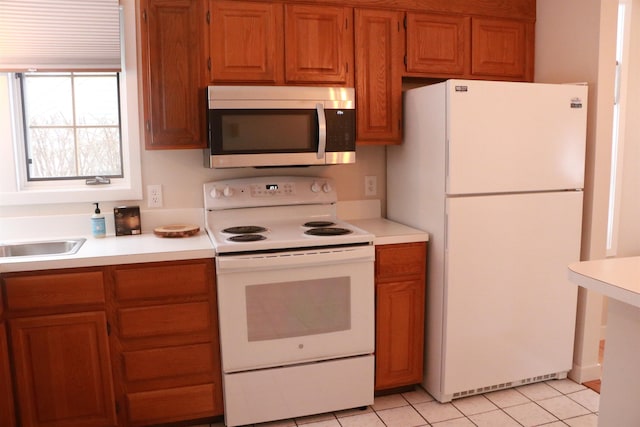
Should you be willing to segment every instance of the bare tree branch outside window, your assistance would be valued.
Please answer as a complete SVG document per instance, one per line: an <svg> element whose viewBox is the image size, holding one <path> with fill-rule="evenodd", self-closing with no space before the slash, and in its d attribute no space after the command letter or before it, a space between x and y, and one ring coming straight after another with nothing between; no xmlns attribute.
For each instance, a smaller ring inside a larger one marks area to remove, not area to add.
<svg viewBox="0 0 640 427"><path fill-rule="evenodd" d="M76 179L96 176L123 177L120 117L119 86L118 74L114 72L94 72L90 73L70 72L44 73L39 72L21 74L23 111L27 161L28 179L32 181L41 180Z"/></svg>

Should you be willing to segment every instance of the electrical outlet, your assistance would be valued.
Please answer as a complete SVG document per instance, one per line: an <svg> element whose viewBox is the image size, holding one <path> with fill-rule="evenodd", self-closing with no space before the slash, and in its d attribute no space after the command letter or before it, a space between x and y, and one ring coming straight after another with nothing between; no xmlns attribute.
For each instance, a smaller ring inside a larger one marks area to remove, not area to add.
<svg viewBox="0 0 640 427"><path fill-rule="evenodd" d="M147 202L149 208L161 208L163 205L162 186L159 184L155 185L147 185Z"/></svg>
<svg viewBox="0 0 640 427"><path fill-rule="evenodd" d="M377 177L375 176L365 176L365 196L376 196L377 194Z"/></svg>

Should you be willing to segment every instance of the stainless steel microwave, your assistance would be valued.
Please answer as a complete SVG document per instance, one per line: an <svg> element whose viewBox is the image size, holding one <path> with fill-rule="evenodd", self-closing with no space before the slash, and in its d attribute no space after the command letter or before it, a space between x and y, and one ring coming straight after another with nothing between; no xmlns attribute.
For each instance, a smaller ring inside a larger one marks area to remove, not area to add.
<svg viewBox="0 0 640 427"><path fill-rule="evenodd" d="M355 163L355 93L354 88L334 87L250 86L208 86L208 147L205 151L205 166L212 168L301 166Z"/></svg>

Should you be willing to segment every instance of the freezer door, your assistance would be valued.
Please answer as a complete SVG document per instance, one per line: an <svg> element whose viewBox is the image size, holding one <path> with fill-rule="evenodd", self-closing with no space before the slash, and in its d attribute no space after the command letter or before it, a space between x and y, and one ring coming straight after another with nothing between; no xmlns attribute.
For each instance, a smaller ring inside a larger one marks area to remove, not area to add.
<svg viewBox="0 0 640 427"><path fill-rule="evenodd" d="M567 372L572 366L577 297L577 287L568 282L566 265L579 260L581 227L582 191L449 198L447 202L448 217L444 299L443 344L441 358L443 372L441 390L445 398L457 393L560 372Z"/></svg>
<svg viewBox="0 0 640 427"><path fill-rule="evenodd" d="M447 82L447 194L466 194L512 192L577 188L583 188L586 132L587 86L507 82L451 80Z"/></svg>

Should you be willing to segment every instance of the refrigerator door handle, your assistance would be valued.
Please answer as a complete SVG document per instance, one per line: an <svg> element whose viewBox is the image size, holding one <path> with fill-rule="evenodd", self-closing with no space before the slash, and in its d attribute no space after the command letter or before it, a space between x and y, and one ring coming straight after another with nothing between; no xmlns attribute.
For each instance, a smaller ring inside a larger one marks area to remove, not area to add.
<svg viewBox="0 0 640 427"><path fill-rule="evenodd" d="M448 249L448 215L447 208L445 208L444 227L443 240L445 253Z"/></svg>
<svg viewBox="0 0 640 427"><path fill-rule="evenodd" d="M449 140L447 137L445 144L444 160L445 164L445 193L448 193L449 185Z"/></svg>

